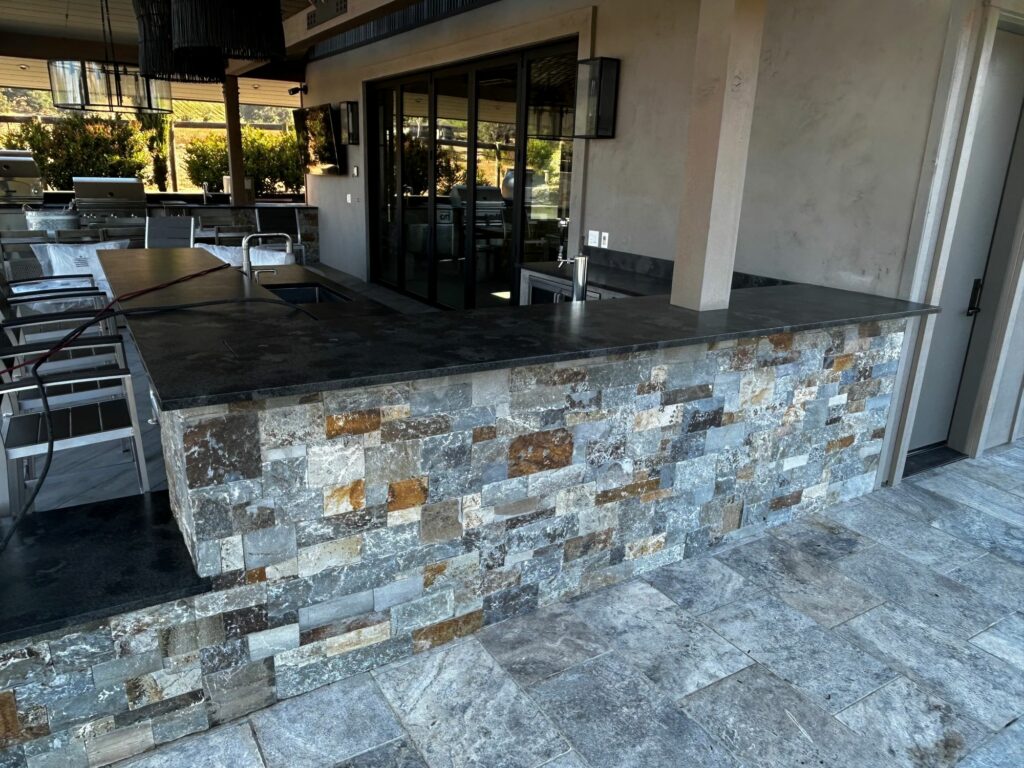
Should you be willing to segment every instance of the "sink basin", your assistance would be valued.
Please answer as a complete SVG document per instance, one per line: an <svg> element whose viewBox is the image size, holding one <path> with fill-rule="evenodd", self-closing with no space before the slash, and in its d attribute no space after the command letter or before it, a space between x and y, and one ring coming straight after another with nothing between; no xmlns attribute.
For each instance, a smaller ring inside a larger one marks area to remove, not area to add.
<svg viewBox="0 0 1024 768"><path fill-rule="evenodd" d="M319 284L309 283L310 284L270 285L262 286L283 300L293 304L315 304L349 302L351 298Z"/></svg>

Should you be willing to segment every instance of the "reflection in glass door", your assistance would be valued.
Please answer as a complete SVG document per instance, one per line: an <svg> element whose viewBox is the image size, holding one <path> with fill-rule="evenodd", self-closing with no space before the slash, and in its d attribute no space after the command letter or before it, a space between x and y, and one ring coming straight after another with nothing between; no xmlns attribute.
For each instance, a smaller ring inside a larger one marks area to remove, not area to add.
<svg viewBox="0 0 1024 768"><path fill-rule="evenodd" d="M572 163L572 130L575 99L576 43L572 42L372 85L368 90L370 125L379 149L371 157L370 198L378 204L370 219L371 278L436 304L451 308L502 306L518 302L518 263L554 259L566 254Z"/></svg>

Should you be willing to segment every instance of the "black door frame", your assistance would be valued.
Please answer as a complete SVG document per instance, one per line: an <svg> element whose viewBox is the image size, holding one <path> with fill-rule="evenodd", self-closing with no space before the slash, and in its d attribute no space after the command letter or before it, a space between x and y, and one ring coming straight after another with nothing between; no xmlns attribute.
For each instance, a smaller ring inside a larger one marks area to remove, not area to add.
<svg viewBox="0 0 1024 768"><path fill-rule="evenodd" d="M367 184L367 234L368 273L371 281L381 283L400 292L442 308L437 299L436 151L437 147L435 78L467 74L468 128L467 167L467 198L463 224L464 270L464 299L466 308L475 307L476 253L473 228L476 195L478 70L514 63L517 68L515 178L512 206L512 256L508 278L513 306L519 303L519 287L516 272L523 258L526 219L525 200L525 174L528 144L528 103L530 64L535 60L558 54L578 54L577 38L571 37L558 41L440 67L415 71L384 79L364 82L363 91L367 117L366 136L373 142L374 152L368 155ZM402 198L402 142L401 133L404 117L403 87L427 82L428 110L428 190L427 213L429 225L427 242L428 274L427 297L407 291L405 277L405 231ZM397 285L381 280L379 239L384 235L378 208L383 185L380 152L381 132L379 99L381 93L396 93L394 121L397 128L395 157L398 191L396 222L398 228Z"/></svg>

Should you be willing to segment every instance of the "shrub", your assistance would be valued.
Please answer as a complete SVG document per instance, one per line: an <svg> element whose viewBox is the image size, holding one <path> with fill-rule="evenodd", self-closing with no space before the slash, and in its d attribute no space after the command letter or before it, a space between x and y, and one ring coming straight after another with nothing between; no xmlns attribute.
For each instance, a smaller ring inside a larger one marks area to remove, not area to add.
<svg viewBox="0 0 1024 768"><path fill-rule="evenodd" d="M146 147L145 139L137 123L119 118L109 119L73 115L60 118L50 126L45 126L35 118L10 134L7 144L13 148L31 149L38 164L43 181L51 189L71 189L73 176L140 177L150 160Z"/></svg>
<svg viewBox="0 0 1024 768"><path fill-rule="evenodd" d="M244 127L242 131L242 145L245 168L245 175L253 179L255 195L259 196L281 190L299 192L304 184L304 176L295 134L289 131L277 132ZM211 191L222 191L223 185L222 178L229 174L229 168L226 135L212 134L191 142L184 150L186 172L191 182L197 186L207 183Z"/></svg>

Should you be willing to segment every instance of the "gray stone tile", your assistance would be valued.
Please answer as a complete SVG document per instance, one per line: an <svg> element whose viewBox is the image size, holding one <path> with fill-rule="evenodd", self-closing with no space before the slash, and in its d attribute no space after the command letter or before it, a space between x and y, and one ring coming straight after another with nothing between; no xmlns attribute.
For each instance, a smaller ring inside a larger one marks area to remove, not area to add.
<svg viewBox="0 0 1024 768"><path fill-rule="evenodd" d="M1024 463L1013 460L1010 454L1002 460L997 456L986 456L979 459L958 462L944 468L945 473L950 477L967 476L973 478L981 482L1019 494L1024 490Z"/></svg>
<svg viewBox="0 0 1024 768"><path fill-rule="evenodd" d="M669 565L648 573L643 578L689 613L699 615L731 602L751 597L762 592L761 588L751 584L744 578L724 564L712 558L693 558Z"/></svg>
<svg viewBox="0 0 1024 768"><path fill-rule="evenodd" d="M822 628L811 619L768 594L731 604L703 616L701 620L774 673L812 697L820 707L834 713L880 687L897 676L896 672L833 632Z"/></svg>
<svg viewBox="0 0 1024 768"><path fill-rule="evenodd" d="M951 476L948 472L909 482L967 506L977 509L1015 525L1024 525L1024 498L1012 492L1006 491L965 475Z"/></svg>
<svg viewBox="0 0 1024 768"><path fill-rule="evenodd" d="M606 652L610 646L570 608L562 604L556 604L486 628L476 637L504 669L522 686L529 687L580 662Z"/></svg>
<svg viewBox="0 0 1024 768"><path fill-rule="evenodd" d="M876 542L862 536L858 533L833 521L821 518L810 518L805 520L797 520L771 529L767 532L776 538L786 542L807 555L830 562L868 547L874 546Z"/></svg>
<svg viewBox="0 0 1024 768"><path fill-rule="evenodd" d="M810 699L760 665L754 665L690 696L683 705L684 710L750 768L790 768L794 766L818 766L860 768L880 768L887 764L884 758L862 739L821 709Z"/></svg>
<svg viewBox="0 0 1024 768"><path fill-rule="evenodd" d="M1024 611L1024 568L992 555L988 555L947 573L949 577L992 599L1003 603L1019 611Z"/></svg>
<svg viewBox="0 0 1024 768"><path fill-rule="evenodd" d="M1015 613L999 622L972 638L971 643L1023 670L1024 668L1024 617L1019 613Z"/></svg>
<svg viewBox="0 0 1024 768"><path fill-rule="evenodd" d="M822 560L808 555L781 541L768 536L731 549L715 557L754 584L770 590L787 603L825 626L835 626L879 604L882 600L858 584L839 573Z"/></svg>
<svg viewBox="0 0 1024 768"><path fill-rule="evenodd" d="M895 767L912 768L952 766L987 737L988 733L980 724L959 715L948 703L904 677L900 677L836 715L839 720L886 752Z"/></svg>
<svg viewBox="0 0 1024 768"><path fill-rule="evenodd" d="M531 693L571 741L576 751L594 768L677 768L690 765L713 768L738 765L722 747L666 697L644 676L625 662L617 653L610 653L582 663L536 686Z"/></svg>
<svg viewBox="0 0 1024 768"><path fill-rule="evenodd" d="M852 555L839 561L836 566L842 573L861 584L874 593L900 605L919 616L929 626L967 638L987 627L1012 612L1011 608L986 598L962 584L901 556L896 550L882 546Z"/></svg>
<svg viewBox="0 0 1024 768"><path fill-rule="evenodd" d="M1024 711L1024 673L1010 665L967 643L928 627L916 617L896 606L886 604L852 619L837 631L922 686L931 690L956 707L963 713L993 730L1001 728Z"/></svg>
<svg viewBox="0 0 1024 768"><path fill-rule="evenodd" d="M538 768L590 768L575 751L570 751L563 755L558 757L544 764Z"/></svg>
<svg viewBox="0 0 1024 768"><path fill-rule="evenodd" d="M169 744L143 756L123 764L123 768L180 768L185 765L194 768L221 768L226 765L235 768L265 768L248 723L216 729L195 737Z"/></svg>
<svg viewBox="0 0 1024 768"><path fill-rule="evenodd" d="M644 581L631 581L601 591L574 603L572 607L583 620L674 700L678 701L687 695L750 664L751 660L737 649L698 621L681 610L674 602Z"/></svg>
<svg viewBox="0 0 1024 768"><path fill-rule="evenodd" d="M837 505L826 512L829 517L873 540L896 547L905 557L945 573L985 555L985 550L905 514L893 504L872 494L847 504Z"/></svg>
<svg viewBox="0 0 1024 768"><path fill-rule="evenodd" d="M269 768L295 768L331 765L403 736L402 729L370 676L361 674L278 703L251 716L252 725Z"/></svg>
<svg viewBox="0 0 1024 768"><path fill-rule="evenodd" d="M368 751L336 766L336 768L428 768L409 738L404 737Z"/></svg>
<svg viewBox="0 0 1024 768"><path fill-rule="evenodd" d="M959 764L959 768L1020 768L1024 763L1024 721L1019 720L991 738L988 742L971 754Z"/></svg>
<svg viewBox="0 0 1024 768"><path fill-rule="evenodd" d="M496 768L532 768L567 751L568 746L543 713L473 638L373 672L385 695L401 719L420 752L432 768L452 768L466 766L492 766Z"/></svg>

